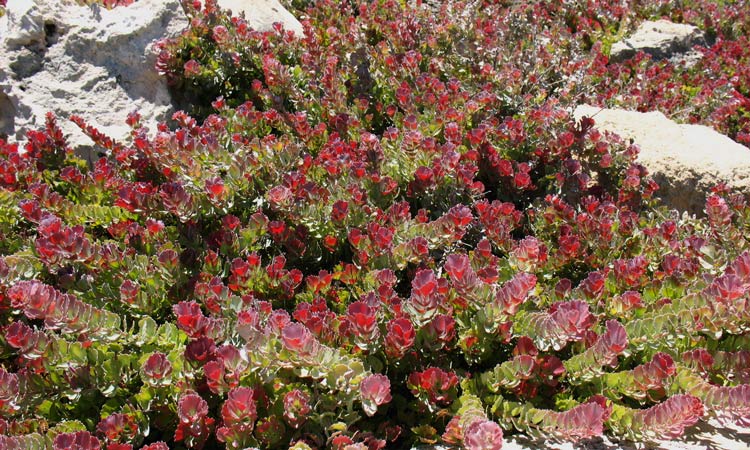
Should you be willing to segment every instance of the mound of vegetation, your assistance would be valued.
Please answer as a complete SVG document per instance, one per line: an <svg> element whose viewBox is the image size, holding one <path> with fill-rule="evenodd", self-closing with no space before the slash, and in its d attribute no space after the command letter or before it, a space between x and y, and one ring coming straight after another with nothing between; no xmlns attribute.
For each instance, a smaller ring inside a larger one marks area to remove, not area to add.
<svg viewBox="0 0 750 450"><path fill-rule="evenodd" d="M174 114L174 125L145 130L137 113L130 115L131 142L115 142L78 118L73 118L108 155L90 167L75 155L50 115L46 129L29 132L25 143L0 143L0 448L162 449L239 448L406 448L426 442L476 449L501 449L504 434L523 433L568 441L606 434L642 441L677 437L702 418L750 425L750 206L745 195L717 186L700 220L670 212L651 198L658 187L637 160L638 147L597 131L593 119L572 120L569 109L585 98L642 108L661 107L678 119L708 123L746 144L750 119L747 30L750 8L744 1L616 2L472 1L428 2L316 0L289 4L306 28L303 37L282 30L256 32L209 1L184 3L192 24L180 37L160 43L159 67L190 111ZM663 16L701 26L715 42L695 67L677 67L642 56L617 64L607 64L608 46L640 21Z"/></svg>

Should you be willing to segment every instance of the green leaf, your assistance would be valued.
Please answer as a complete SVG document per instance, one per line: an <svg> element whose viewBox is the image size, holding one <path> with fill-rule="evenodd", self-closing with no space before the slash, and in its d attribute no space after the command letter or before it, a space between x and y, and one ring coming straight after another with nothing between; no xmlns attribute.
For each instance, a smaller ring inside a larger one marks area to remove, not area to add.
<svg viewBox="0 0 750 450"><path fill-rule="evenodd" d="M346 423L342 422L336 422L334 423L328 427L328 430L332 432L341 432L346 431L348 427Z"/></svg>
<svg viewBox="0 0 750 450"><path fill-rule="evenodd" d="M173 323L165 323L160 325L158 331L158 336L156 341L161 347L170 348L182 344L187 338L186 334L178 329Z"/></svg>
<svg viewBox="0 0 750 450"><path fill-rule="evenodd" d="M150 388L144 385L139 392L134 397L139 406L145 411L149 411L152 402L154 398Z"/></svg>
<svg viewBox="0 0 750 450"><path fill-rule="evenodd" d="M147 316L143 318L138 322L139 328L135 343L140 347L144 346L145 344L153 342L157 334L157 324L152 318Z"/></svg>
<svg viewBox="0 0 750 450"><path fill-rule="evenodd" d="M55 433L71 433L79 431L86 431L86 426L81 422L77 420L72 420L68 421L64 421L59 423L50 429L50 432Z"/></svg>
<svg viewBox="0 0 750 450"><path fill-rule="evenodd" d="M102 417L106 417L121 410L123 405L121 401L115 398L112 398L103 404L100 413Z"/></svg>
<svg viewBox="0 0 750 450"><path fill-rule="evenodd" d="M10 280L17 279L33 279L43 270L44 264L30 251L22 251L11 255L5 256L4 259L10 270L9 277Z"/></svg>
<svg viewBox="0 0 750 450"><path fill-rule="evenodd" d="M57 341L59 355L57 359L59 360L57 367L64 368L79 367L88 364L88 358L87 351L80 342L68 342L62 339Z"/></svg>
<svg viewBox="0 0 750 450"><path fill-rule="evenodd" d="M120 207L94 204L72 204L63 210L64 218L72 225L103 226L108 226L116 222L120 222L126 220L133 220L138 219L136 215Z"/></svg>
<svg viewBox="0 0 750 450"><path fill-rule="evenodd" d="M47 417L49 416L52 409L54 405L52 401L48 399L45 399L47 400L43 400L37 407L37 410L40 415Z"/></svg>

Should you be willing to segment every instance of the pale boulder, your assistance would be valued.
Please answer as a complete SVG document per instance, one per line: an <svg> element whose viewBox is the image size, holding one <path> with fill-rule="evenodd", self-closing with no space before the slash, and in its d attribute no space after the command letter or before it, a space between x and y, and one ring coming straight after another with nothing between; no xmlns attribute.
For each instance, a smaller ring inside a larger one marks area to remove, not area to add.
<svg viewBox="0 0 750 450"><path fill-rule="evenodd" d="M630 37L613 44L610 53L610 62L619 62L633 57L639 51L649 54L656 59L670 58L677 61L682 54L689 59L694 59L696 55L692 52L693 46L706 44L704 34L698 27L686 24L679 24L664 20L646 21L641 24Z"/></svg>
<svg viewBox="0 0 750 450"><path fill-rule="evenodd" d="M285 30L293 31L296 36L303 37L303 28L299 20L281 5L278 0L218 0L217 4L222 8L231 10L233 15L239 16L243 15L249 26L254 29L260 31L272 31L274 23L280 23Z"/></svg>
<svg viewBox="0 0 750 450"><path fill-rule="evenodd" d="M117 140L126 140L130 132L125 122L130 111L139 110L146 124L153 128L157 122L169 119L173 111L172 102L165 80L156 73L154 43L158 40L177 33L187 26L187 19L178 0L141 0L129 6L107 10L98 6L81 6L71 1L47 0L9 0L7 13L0 21L0 133L20 141L27 130L43 126L46 113L51 110L59 119L59 123L70 143L83 156L91 160L97 157L91 141L68 118L75 113Z"/></svg>
<svg viewBox="0 0 750 450"><path fill-rule="evenodd" d="M604 109L582 104L573 112L576 119L586 116L594 118L596 128L617 134L626 139L630 139L640 147L639 162L645 166L661 187L657 193L670 208L695 214L702 215L706 197L712 187L722 182L741 192L750 193L750 150L707 126L676 123L659 112L640 112L617 109Z"/></svg>
<svg viewBox="0 0 750 450"><path fill-rule="evenodd" d="M159 40L176 35L187 27L188 21L179 0L139 0L131 5L108 10L97 5L82 6L71 0L9 0L6 15L0 18L0 136L21 141L27 130L43 126L48 110L55 114L72 147L89 160L97 159L97 152L92 143L68 118L75 113L116 140L127 141L130 131L125 121L130 111L139 110L146 126L153 130L158 122L169 120L175 109L165 79L155 71L156 52L153 45ZM231 10L234 15L244 15L250 26L261 31L272 30L275 22L299 36L304 33L300 22L276 0L219 0L219 6Z"/></svg>

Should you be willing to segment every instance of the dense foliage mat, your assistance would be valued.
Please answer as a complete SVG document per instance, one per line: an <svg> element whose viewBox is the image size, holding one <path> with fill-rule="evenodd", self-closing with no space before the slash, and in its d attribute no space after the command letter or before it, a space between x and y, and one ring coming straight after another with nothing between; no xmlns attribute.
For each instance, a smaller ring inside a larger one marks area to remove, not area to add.
<svg viewBox="0 0 750 450"><path fill-rule="evenodd" d="M28 132L25 143L0 142L0 449L328 448L405 448L422 443L456 444L471 449L500 449L504 435L520 432L572 441L605 433L633 440L676 438L702 418L750 425L750 209L746 196L718 186L706 202L705 218L690 218L661 208L653 198L658 187L637 162L638 146L596 131L594 120L572 121L569 108L584 99L623 103L640 108L663 107L675 118L709 123L745 143L748 129L747 5L743 2L633 2L629 10L614 2L421 2L321 0L289 3L306 28L304 37L282 31L256 32L209 1L184 3L192 23L182 36L160 43L159 67L190 111L176 113L173 124L146 131L137 112L130 115L131 142L115 142L76 117L72 119L108 154L90 167L68 146L51 115L45 129ZM641 55L619 64L607 64L608 45L643 20L664 15L704 27L715 42L695 67L676 67ZM697 102L696 86L710 87L712 104ZM633 89L630 77L654 84L651 91ZM677 81L678 99L658 90ZM696 107L681 117L685 104Z"/></svg>

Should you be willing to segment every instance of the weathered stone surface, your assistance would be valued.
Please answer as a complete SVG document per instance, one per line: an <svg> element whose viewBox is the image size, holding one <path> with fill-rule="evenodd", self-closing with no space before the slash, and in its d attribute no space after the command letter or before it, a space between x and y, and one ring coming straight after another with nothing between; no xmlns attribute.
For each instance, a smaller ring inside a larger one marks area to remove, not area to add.
<svg viewBox="0 0 750 450"><path fill-rule="evenodd" d="M614 43L611 49L610 62L619 62L632 57L638 52L642 51L651 55L656 59L673 58L679 54L688 54L693 47L705 43L703 32L695 26L684 24L678 24L665 20L647 21L642 23L631 36L621 41Z"/></svg>
<svg viewBox="0 0 750 450"><path fill-rule="evenodd" d="M93 144L68 118L73 114L79 115L114 138L123 140L130 132L124 120L131 111L138 109L150 127L169 117L173 110L166 83L154 69L156 55L151 49L155 41L184 29L188 22L178 0L141 0L130 6L108 10L95 6L81 6L69 1L47 0L10 0L6 14L0 21L0 133L20 139L25 132L44 123L46 112L51 111L57 115L61 126L73 146L84 148Z"/></svg>
<svg viewBox="0 0 750 450"><path fill-rule="evenodd" d="M10 0L6 16L0 18L0 136L8 136L20 140L27 130L42 126L48 111L55 113L72 146L89 158L97 157L89 154L93 143L68 118L73 114L79 115L105 133L118 140L126 139L130 131L124 122L129 112L139 110L146 126L153 129L157 123L169 119L174 109L166 82L154 69L156 56L152 45L158 40L178 33L187 26L187 20L179 0L140 0L129 6L107 10L98 6L81 6L70 0ZM271 30L274 22L302 36L301 23L276 0L219 0L219 5L245 17L251 26L259 30Z"/></svg>
<svg viewBox="0 0 750 450"><path fill-rule="evenodd" d="M276 0L218 0L218 5L222 8L228 9L232 11L233 15L244 15L245 19L250 27L259 31L268 31L272 30L273 23L277 22L282 24L285 30L293 31L298 36L303 36L303 28L300 22Z"/></svg>
<svg viewBox="0 0 750 450"><path fill-rule="evenodd" d="M658 194L670 208L702 215L706 196L714 185L725 181L730 187L750 193L750 150L708 127L700 125L677 124L658 112L643 113L616 109L603 109L582 104L573 113L578 120L583 116L593 117L597 128L615 133L626 139L632 139L641 149L639 160L660 185Z"/></svg>

